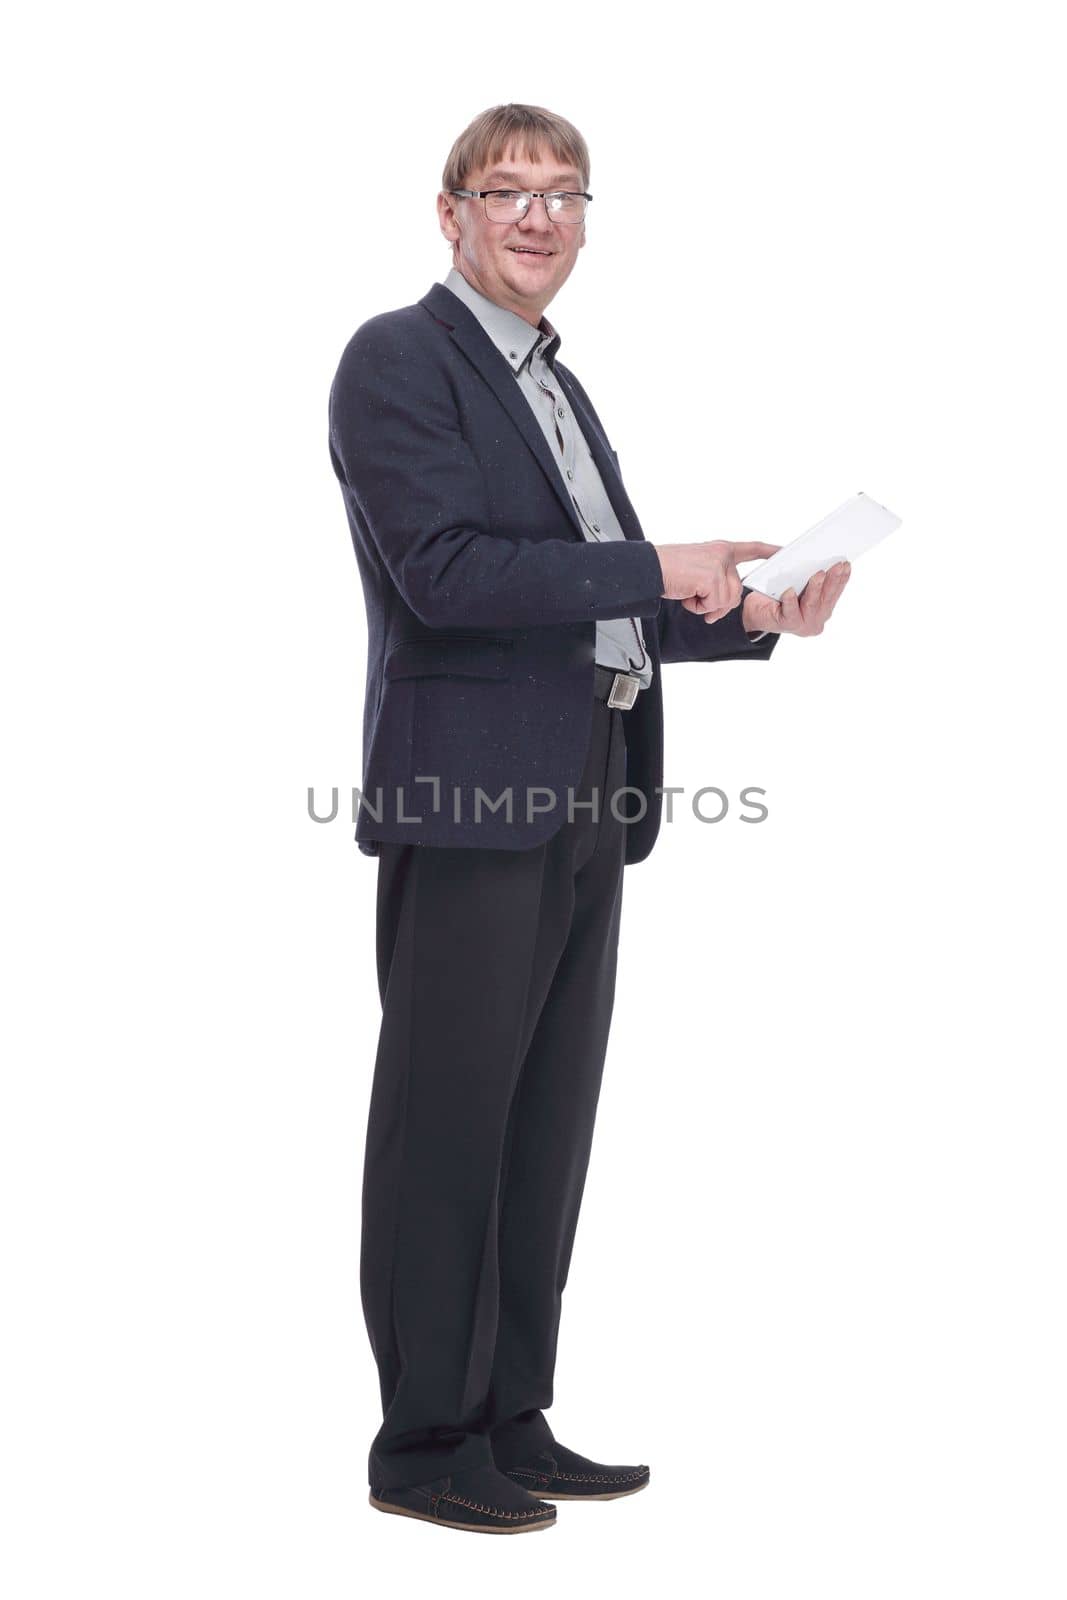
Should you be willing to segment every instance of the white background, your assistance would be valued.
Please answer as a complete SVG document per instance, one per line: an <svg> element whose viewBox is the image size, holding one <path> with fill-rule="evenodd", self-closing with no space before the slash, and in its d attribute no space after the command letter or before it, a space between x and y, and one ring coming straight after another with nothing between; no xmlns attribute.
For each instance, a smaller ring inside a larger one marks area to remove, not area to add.
<svg viewBox="0 0 1067 1600"><path fill-rule="evenodd" d="M681 1585L731 1599L1064 1595L1064 1139L1054 678L1062 639L1063 437L1062 71L1045 6L960 6L925 4L517 9L237 5L41 7L4 49L6 269L4 646L9 1027L3 1132L5 1517L13 1595L336 1597L418 1591L634 1595ZM378 1017L373 952L375 872L344 823L313 825L305 791L358 784L365 638L362 594L326 440L326 394L344 342L365 317L418 299L449 266L433 203L450 143L478 111L507 99L545 104L578 123L593 151L588 246L550 314L607 427L648 538L792 537L860 487L904 517L902 529L863 561L823 637L783 641L771 663L667 666L667 782L766 787L771 816L761 828L682 815L627 878L615 1024L563 1318L552 1425L564 1443L604 1460L650 1462L651 1488L629 1500L560 1509L558 1527L533 1541L466 1540L369 1509L365 1457L381 1413L358 1296L359 1178Z"/></svg>

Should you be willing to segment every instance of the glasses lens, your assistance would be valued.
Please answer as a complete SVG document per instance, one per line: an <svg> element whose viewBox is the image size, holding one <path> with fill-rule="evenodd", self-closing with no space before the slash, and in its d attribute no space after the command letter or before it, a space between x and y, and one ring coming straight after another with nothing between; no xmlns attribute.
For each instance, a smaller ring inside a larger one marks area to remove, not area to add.
<svg viewBox="0 0 1067 1600"><path fill-rule="evenodd" d="M486 214L490 220L505 222L520 220L526 213L531 203L529 194L517 191L495 191L485 197ZM567 193L553 193L545 197L546 210L551 220L559 222L578 222L585 216L586 202L584 196Z"/></svg>
<svg viewBox="0 0 1067 1600"><path fill-rule="evenodd" d="M546 206L552 220L571 222L581 220L586 211L586 201L584 195L561 192L546 196Z"/></svg>
<svg viewBox="0 0 1067 1600"><path fill-rule="evenodd" d="M529 204L529 196L523 193L514 191L498 191L488 194L485 198L486 213L491 220L506 221L517 220L525 214Z"/></svg>

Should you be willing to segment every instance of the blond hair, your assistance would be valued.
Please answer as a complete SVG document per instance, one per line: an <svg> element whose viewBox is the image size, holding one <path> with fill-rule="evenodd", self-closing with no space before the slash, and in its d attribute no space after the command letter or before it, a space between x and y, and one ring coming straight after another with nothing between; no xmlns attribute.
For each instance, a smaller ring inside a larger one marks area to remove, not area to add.
<svg viewBox="0 0 1067 1600"><path fill-rule="evenodd" d="M512 148L522 157L532 162L537 160L545 146L561 164L571 164L579 170L583 189L589 189L590 159L586 142L577 129L566 119L541 107L522 104L508 104L490 108L478 115L455 141L444 168L441 188L446 191L467 186L465 180L469 173L504 159Z"/></svg>

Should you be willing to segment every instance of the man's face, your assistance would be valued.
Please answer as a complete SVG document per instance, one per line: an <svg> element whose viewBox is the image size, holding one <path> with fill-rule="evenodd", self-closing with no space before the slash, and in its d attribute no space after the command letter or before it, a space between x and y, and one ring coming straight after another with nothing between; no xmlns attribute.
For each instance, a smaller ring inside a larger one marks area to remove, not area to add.
<svg viewBox="0 0 1067 1600"><path fill-rule="evenodd" d="M488 220L484 201L440 193L437 201L441 231L453 244L453 264L478 291L537 326L543 312L569 276L585 239L585 223L554 223L547 217L543 200L534 198L525 216L513 223ZM469 172L461 187L479 190L498 188L538 191L566 190L578 192L585 188L579 171L560 164L551 154L533 164L518 160L513 151L503 161Z"/></svg>

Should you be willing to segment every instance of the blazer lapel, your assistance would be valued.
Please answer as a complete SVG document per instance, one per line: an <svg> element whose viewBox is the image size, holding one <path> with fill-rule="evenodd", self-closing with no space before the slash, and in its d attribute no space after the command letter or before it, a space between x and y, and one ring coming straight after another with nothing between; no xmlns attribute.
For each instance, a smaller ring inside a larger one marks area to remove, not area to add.
<svg viewBox="0 0 1067 1600"><path fill-rule="evenodd" d="M557 464L541 428L509 366L470 310L440 283L435 283L419 303L448 328L453 338L492 389L536 457L568 517L576 536L584 541L585 534ZM603 440L598 425L567 382L557 364L555 375L579 421L610 502L626 539L644 539L643 531L624 487L616 459Z"/></svg>
<svg viewBox="0 0 1067 1600"><path fill-rule="evenodd" d="M435 283L420 302L435 318L449 328L452 337L492 389L537 459L566 513L577 537L584 540L581 524L541 428L517 382L513 372L469 309L440 283Z"/></svg>

